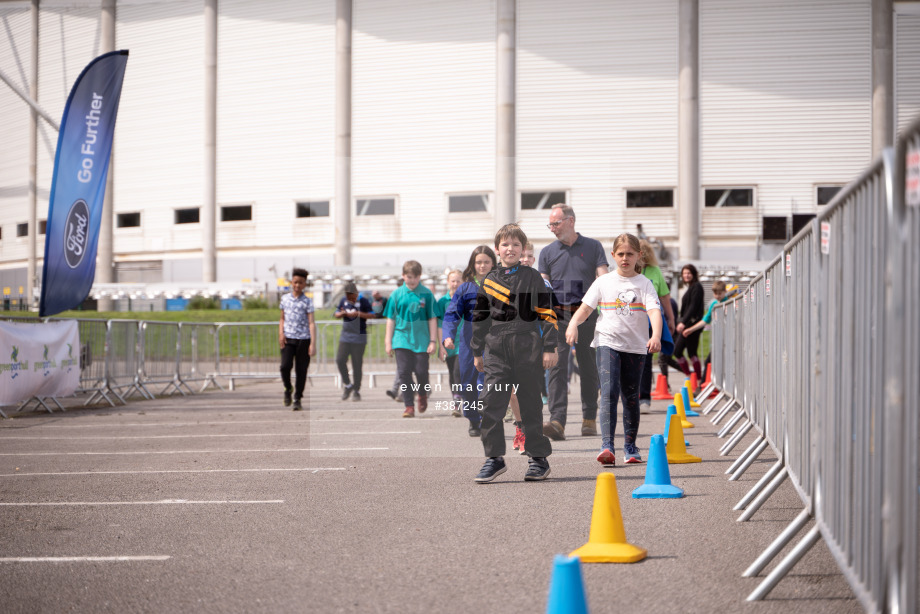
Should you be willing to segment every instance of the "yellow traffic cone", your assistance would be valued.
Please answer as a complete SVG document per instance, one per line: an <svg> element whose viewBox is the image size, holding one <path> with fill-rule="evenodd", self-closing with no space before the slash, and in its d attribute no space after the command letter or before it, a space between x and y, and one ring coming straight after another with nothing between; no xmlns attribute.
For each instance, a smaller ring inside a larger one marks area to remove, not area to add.
<svg viewBox="0 0 920 614"><path fill-rule="evenodd" d="M694 388L691 380L686 380L684 385L688 390L690 405L691 408L697 408L701 406L694 398ZM695 373L693 375L695 378Z"/></svg>
<svg viewBox="0 0 920 614"><path fill-rule="evenodd" d="M626 542L625 531L618 498L615 476L607 471L597 476L596 488L588 543L569 554L570 557L579 557L583 563L629 563L643 560L647 555L647 550ZM671 424L679 422L673 419Z"/></svg>
<svg viewBox="0 0 920 614"><path fill-rule="evenodd" d="M686 452L686 444L681 420L676 419L672 416L670 422L666 452L667 459L669 464L680 464L701 462L702 458L691 455Z"/></svg>
<svg viewBox="0 0 920 614"><path fill-rule="evenodd" d="M688 420L683 401L683 396L681 392L674 395L674 404L677 410L677 414L680 418L680 421L682 428L695 428L695 425Z"/></svg>

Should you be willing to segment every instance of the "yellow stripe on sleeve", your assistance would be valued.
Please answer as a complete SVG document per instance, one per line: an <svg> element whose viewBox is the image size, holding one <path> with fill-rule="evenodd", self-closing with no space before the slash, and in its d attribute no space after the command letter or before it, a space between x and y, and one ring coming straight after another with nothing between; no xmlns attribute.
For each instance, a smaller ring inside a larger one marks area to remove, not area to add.
<svg viewBox="0 0 920 614"><path fill-rule="evenodd" d="M494 297L504 303L510 305L510 300L505 296L493 290L489 287L485 287L484 290L489 295Z"/></svg>
<svg viewBox="0 0 920 614"><path fill-rule="evenodd" d="M507 297L510 297L510 289L507 288L495 282L490 279L486 279L484 282L485 285L503 294Z"/></svg>

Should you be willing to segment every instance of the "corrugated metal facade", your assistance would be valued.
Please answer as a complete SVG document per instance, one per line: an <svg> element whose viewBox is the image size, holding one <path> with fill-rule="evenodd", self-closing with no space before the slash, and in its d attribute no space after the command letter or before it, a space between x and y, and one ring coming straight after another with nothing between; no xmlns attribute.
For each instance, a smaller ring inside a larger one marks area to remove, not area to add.
<svg viewBox="0 0 920 614"><path fill-rule="evenodd" d="M120 255L151 251L154 258L164 250L201 249L201 232L198 224L173 226L174 209L201 207L203 195L204 150L204 83L203 3L198 0L177 0L152 3L138 0L119 0L117 8L116 46L130 51L115 134L115 212L141 212L142 241L136 235L138 231L115 229L115 252Z"/></svg>
<svg viewBox="0 0 920 614"><path fill-rule="evenodd" d="M29 140L28 136L30 109L6 84L0 82L0 114L3 124L3 145L0 149L0 225L2 232L0 239L0 266L6 261L27 258L28 241L26 237L16 238L16 225L28 221ZM24 92L29 92L29 76L31 71L30 50L30 6L28 2L0 2L0 20L5 31L0 37L0 69Z"/></svg>
<svg viewBox="0 0 920 614"><path fill-rule="evenodd" d="M722 237L747 241L759 236L762 216L816 212L815 185L847 183L869 163L871 155L871 4L866 0L765 0L755 3L726 0L700 0L700 118L702 187L731 186L755 188L754 208L736 207L717 210L702 206L701 247Z"/></svg>
<svg viewBox="0 0 920 614"><path fill-rule="evenodd" d="M610 238L624 231L635 232L635 223L641 222L648 233L663 236L676 236L676 209L625 209L626 188L676 189L678 166L677 114L678 96L678 0L653 0L645 2L575 0L562 4L549 0L518 2L517 124L518 190L534 191L566 189L579 221L576 227L589 236ZM547 211L522 212L527 229L535 229L534 238L547 242L555 239L546 228Z"/></svg>
<svg viewBox="0 0 920 614"><path fill-rule="evenodd" d="M356 244L459 242L481 242L493 235L493 209L484 212L448 213L448 193L493 193L495 181L495 86L496 82L495 41L496 19L493 0L407 0L396 5L369 0L354 0L353 69L353 196L357 199L372 197L396 197L396 216L361 216L353 218L353 239Z"/></svg>
<svg viewBox="0 0 920 614"><path fill-rule="evenodd" d="M494 0L408 0L400 3L354 0L353 47L353 198L395 197L397 214L353 218L354 262L359 266L399 260L412 253L449 261L492 235L496 157L496 5ZM702 251L729 244L746 250L759 238L762 216L815 212L815 186L845 184L868 164L871 153L871 0L765 0L754 4L727 0L700 0L701 187L748 186L756 191L754 208L702 209ZM605 240L642 222L645 231L675 244L678 208L625 209L626 189L675 189L678 167L678 0L650 0L646 2L519 0L517 4L517 191L566 191L579 216L578 230ZM234 260L308 256L324 263L332 261L333 217L296 218L297 201L328 201L334 215L335 3L328 0L220 0L218 34L218 204L252 206L252 221L218 222L219 275L236 278ZM202 206L204 183L204 13L202 0L117 0L116 47L131 50L115 141L115 208L118 213L141 212L141 228L115 228L115 253L120 260L175 259L173 264L198 262L202 237L200 224L174 224L174 210ZM52 116L59 117L73 80L100 48L99 0L42 0L40 102ZM0 90L4 145L0 150L0 268L25 267L27 238L16 238L16 224L27 221L28 107L3 85ZM895 81L898 128L920 111L920 13L916 3L895 3ZM0 67L26 90L29 58L29 2L1 2ZM39 123L39 220L45 217L57 133ZM448 213L449 194L487 194L490 208L484 212ZM544 211L521 211L518 216L538 246L552 240Z"/></svg>
<svg viewBox="0 0 920 614"><path fill-rule="evenodd" d="M900 134L920 113L920 3L895 3L895 12L894 33L895 37L894 72L896 107L896 134Z"/></svg>
<svg viewBox="0 0 920 614"><path fill-rule="evenodd" d="M335 3L276 0L255 3L247 0L221 0L218 28L218 201L220 205L252 205L252 222L218 222L218 248L229 251L239 247L268 246L331 246L333 236L332 217L296 218L296 201L334 201L335 111ZM252 40L266 41L254 46Z"/></svg>

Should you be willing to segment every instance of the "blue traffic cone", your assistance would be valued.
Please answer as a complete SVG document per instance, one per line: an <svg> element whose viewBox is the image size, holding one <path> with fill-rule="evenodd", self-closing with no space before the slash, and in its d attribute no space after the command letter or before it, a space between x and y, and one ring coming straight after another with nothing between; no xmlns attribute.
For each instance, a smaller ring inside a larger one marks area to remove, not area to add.
<svg viewBox="0 0 920 614"><path fill-rule="evenodd" d="M681 391L684 407L685 412L688 417L697 417L701 415L691 408L689 392L688 383L685 383L682 387Z"/></svg>
<svg viewBox="0 0 920 614"><path fill-rule="evenodd" d="M645 483L632 492L632 498L682 498L685 492L680 488L672 485L670 475L664 440L664 436L656 434L651 437Z"/></svg>
<svg viewBox="0 0 920 614"><path fill-rule="evenodd" d="M663 436L665 445L667 445L668 435L670 429L670 425L671 417L677 414L676 405L672 404L668 406ZM689 446L691 444L685 440L685 446Z"/></svg>
<svg viewBox="0 0 920 614"><path fill-rule="evenodd" d="M589 614L581 569L580 559L576 557L569 557L560 554L555 556L547 606L546 614Z"/></svg>

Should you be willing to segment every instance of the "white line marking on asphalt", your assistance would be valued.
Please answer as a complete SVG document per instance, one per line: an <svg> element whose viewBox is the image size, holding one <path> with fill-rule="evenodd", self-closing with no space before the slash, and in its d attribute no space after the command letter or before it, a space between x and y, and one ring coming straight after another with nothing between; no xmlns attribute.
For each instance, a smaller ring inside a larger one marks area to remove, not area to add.
<svg viewBox="0 0 920 614"><path fill-rule="evenodd" d="M46 506L99 506L122 505L185 505L208 504L212 505L235 504L277 504L284 503L284 500L195 500L173 499L166 499L154 501L114 501L92 502L0 502L0 507L23 507Z"/></svg>
<svg viewBox="0 0 920 614"><path fill-rule="evenodd" d="M309 424L317 422L351 422L404 421L401 417L388 418L314 418L306 422L300 419L290 420L256 420L193 422L130 423L77 424L36 424L35 428L41 427L50 429L91 428L157 427L170 428L202 426L228 426L248 424L273 425L278 424ZM5 427L11 431L17 427ZM0 432L6 429L0 426Z"/></svg>
<svg viewBox="0 0 920 614"><path fill-rule="evenodd" d="M43 441L66 440L70 441L77 440L138 440L161 439L217 438L266 437L301 437L313 435L394 435L421 434L421 431L382 431L380 432L324 432L290 433L262 433L240 434L187 434L165 435L133 436L108 436L48 437L31 436L19 437L4 437L0 439L7 440L34 440Z"/></svg>
<svg viewBox="0 0 920 614"><path fill-rule="evenodd" d="M31 562L126 562L149 561L164 561L170 559L172 556L164 555L157 555L153 556L80 556L58 557L0 557L0 563Z"/></svg>
<svg viewBox="0 0 920 614"><path fill-rule="evenodd" d="M0 477L39 476L99 475L109 475L126 474L130 475L143 474L200 473L250 472L310 472L315 474L322 471L345 471L346 467L324 467L322 468L267 468L245 469L219 469L197 470L149 470L127 471L86 471L64 472L44 472L0 474Z"/></svg>
<svg viewBox="0 0 920 614"><path fill-rule="evenodd" d="M332 451L387 451L389 447L345 448L307 448L285 449L257 449L235 450L188 450L166 451L138 451L116 452L33 452L11 453L0 453L0 456L46 456L69 455L134 455L157 454L199 454L222 453L258 453L291 452Z"/></svg>

